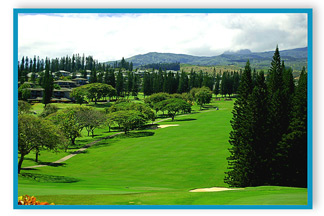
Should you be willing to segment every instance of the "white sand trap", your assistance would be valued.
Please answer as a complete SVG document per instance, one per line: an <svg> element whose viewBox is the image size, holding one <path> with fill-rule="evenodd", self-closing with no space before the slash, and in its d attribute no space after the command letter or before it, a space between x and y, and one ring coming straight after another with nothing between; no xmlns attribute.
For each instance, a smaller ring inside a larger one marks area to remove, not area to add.
<svg viewBox="0 0 324 216"><path fill-rule="evenodd" d="M159 125L158 128L164 128L172 126L179 126L179 124L173 124L171 125Z"/></svg>
<svg viewBox="0 0 324 216"><path fill-rule="evenodd" d="M222 191L237 190L242 190L242 188L231 188L217 187L213 187L211 188L203 188L190 190L189 192L217 192Z"/></svg>

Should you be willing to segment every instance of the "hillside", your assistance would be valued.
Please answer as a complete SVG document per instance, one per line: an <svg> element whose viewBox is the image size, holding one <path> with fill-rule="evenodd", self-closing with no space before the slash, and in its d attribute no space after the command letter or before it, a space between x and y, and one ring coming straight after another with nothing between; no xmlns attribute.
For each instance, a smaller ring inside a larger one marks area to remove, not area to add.
<svg viewBox="0 0 324 216"><path fill-rule="evenodd" d="M182 64L196 65L207 66L224 65L222 66L228 65L232 66L243 67L249 58L251 64L253 68L260 69L268 69L273 55L273 51L261 52L252 52L249 50L240 50L236 52L227 51L220 55L208 57L204 56L196 56L183 54L165 53L151 52L144 54L136 55L125 60L129 62L133 62L135 67L148 64L155 63L168 63L179 62ZM307 66L307 47L303 47L305 48L300 48L280 51L281 59L285 61L286 66L292 67L295 71L296 70L300 71L303 66Z"/></svg>

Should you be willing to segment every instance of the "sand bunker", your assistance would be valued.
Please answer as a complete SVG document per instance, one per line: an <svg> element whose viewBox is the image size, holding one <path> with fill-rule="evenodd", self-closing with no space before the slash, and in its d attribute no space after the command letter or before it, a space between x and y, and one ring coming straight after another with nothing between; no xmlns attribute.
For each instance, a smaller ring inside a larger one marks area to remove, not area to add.
<svg viewBox="0 0 324 216"><path fill-rule="evenodd" d="M172 126L179 126L179 124L173 124L171 125L159 125L158 128L164 128Z"/></svg>
<svg viewBox="0 0 324 216"><path fill-rule="evenodd" d="M213 187L211 188L203 188L190 190L189 192L217 192L222 191L237 190L242 190L242 188L231 188L217 187Z"/></svg>

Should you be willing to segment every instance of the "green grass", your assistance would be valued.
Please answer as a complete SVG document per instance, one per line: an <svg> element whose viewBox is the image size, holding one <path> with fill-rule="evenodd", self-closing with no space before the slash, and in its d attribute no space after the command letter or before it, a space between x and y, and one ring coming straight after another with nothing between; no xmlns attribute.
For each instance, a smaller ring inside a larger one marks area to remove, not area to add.
<svg viewBox="0 0 324 216"><path fill-rule="evenodd" d="M18 195L26 194L35 196L42 201L53 202L58 205L150 205L274 205L307 205L307 189L283 187L263 187L247 188L243 190L205 193L192 193L188 191L195 188L216 187L228 187L223 181L227 165L228 150L229 146L228 141L229 133L231 128L229 123L232 116L231 112L234 101L213 101L212 106L218 106L220 110L199 113L183 116L176 116L174 123L170 120L164 121L158 124L180 124L176 127L170 127L154 130L150 129L133 131L126 135L122 134L110 139L100 141L85 152L70 159L60 166L55 167L51 166L39 168L32 170L23 170L19 176ZM83 137L77 142L80 144L92 142L93 138ZM106 136L107 129L99 129L99 137ZM43 154L44 160L50 161L50 156Z"/></svg>

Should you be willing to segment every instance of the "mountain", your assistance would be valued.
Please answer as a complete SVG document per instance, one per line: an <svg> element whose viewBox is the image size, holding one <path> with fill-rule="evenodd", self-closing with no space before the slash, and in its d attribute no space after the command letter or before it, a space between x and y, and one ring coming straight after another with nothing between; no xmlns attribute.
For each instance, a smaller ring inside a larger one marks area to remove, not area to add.
<svg viewBox="0 0 324 216"><path fill-rule="evenodd" d="M179 62L182 64L199 65L203 66L220 65L234 65L244 67L245 63L249 59L252 67L258 69L268 69L270 65L274 51L260 52L252 52L247 49L243 50L240 50L236 52L227 51L220 55L208 57L204 56L196 56L183 54L165 53L151 52L144 54L136 55L125 60L129 62L133 62L134 67L154 63L170 63ZM294 69L295 70L300 70L303 66L307 67L307 47L303 47L305 48L300 48L280 51L281 59L285 61L285 65Z"/></svg>
<svg viewBox="0 0 324 216"><path fill-rule="evenodd" d="M234 55L247 54L251 54L252 52L248 49L243 49L236 51L237 52L227 51L222 54L230 55Z"/></svg>

